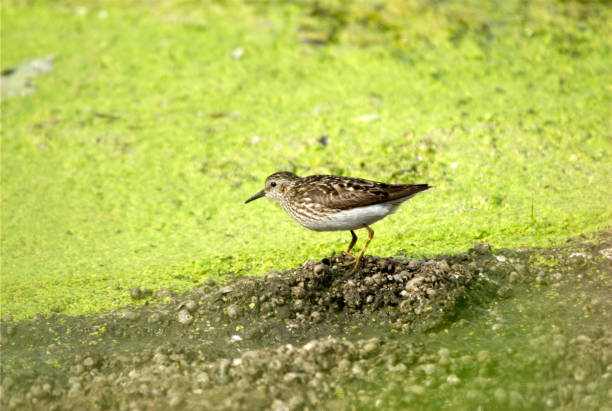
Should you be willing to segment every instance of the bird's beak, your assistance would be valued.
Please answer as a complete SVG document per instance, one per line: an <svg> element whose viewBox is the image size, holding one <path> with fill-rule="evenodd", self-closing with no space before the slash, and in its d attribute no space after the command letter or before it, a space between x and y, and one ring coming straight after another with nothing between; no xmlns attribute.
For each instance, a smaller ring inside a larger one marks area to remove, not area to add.
<svg viewBox="0 0 612 411"><path fill-rule="evenodd" d="M265 196L265 189L262 190L245 201L245 204L257 199Z"/></svg>

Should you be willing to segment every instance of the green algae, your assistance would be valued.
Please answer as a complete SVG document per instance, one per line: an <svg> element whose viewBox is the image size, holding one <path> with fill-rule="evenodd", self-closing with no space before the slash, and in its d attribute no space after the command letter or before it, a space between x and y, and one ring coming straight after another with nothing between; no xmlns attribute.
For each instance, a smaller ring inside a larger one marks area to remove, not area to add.
<svg viewBox="0 0 612 411"><path fill-rule="evenodd" d="M2 70L37 56L56 55L55 71L35 80L37 93L21 98L2 98L2 314L26 317L53 310L68 314L96 312L129 303L130 287L184 290L208 277L218 278L229 272L259 276L272 268L284 269L343 250L349 239L348 233L313 233L299 227L272 203L243 204L273 171L286 169L300 174L333 173L396 182L427 182L436 188L405 203L399 213L375 225L376 236L368 252L379 255L429 255L458 252L479 241L510 248L563 242L568 236L609 227L612 220L612 146L610 138L610 6L603 3L509 2L498 8L483 2L402 5L394 2L382 10L360 3L329 2L278 5L167 3L160 7L97 1L86 5L11 2L2 5Z"/></svg>

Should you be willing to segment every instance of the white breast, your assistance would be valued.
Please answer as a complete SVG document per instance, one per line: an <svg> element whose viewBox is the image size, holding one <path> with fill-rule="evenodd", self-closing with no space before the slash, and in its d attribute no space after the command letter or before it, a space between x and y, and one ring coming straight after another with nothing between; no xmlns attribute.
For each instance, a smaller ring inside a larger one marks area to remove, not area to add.
<svg viewBox="0 0 612 411"><path fill-rule="evenodd" d="M300 221L300 224L312 230L319 231L336 231L353 230L361 228L374 223L393 213L399 205L389 202L345 210L329 215L308 221Z"/></svg>

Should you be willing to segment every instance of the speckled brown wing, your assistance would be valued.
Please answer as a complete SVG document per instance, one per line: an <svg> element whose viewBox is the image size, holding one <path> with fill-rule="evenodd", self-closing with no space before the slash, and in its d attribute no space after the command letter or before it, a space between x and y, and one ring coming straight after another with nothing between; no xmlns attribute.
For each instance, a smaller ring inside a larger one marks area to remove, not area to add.
<svg viewBox="0 0 612 411"><path fill-rule="evenodd" d="M407 185L394 185L368 180L350 177L344 177L321 175L304 177L297 189L297 196L302 198L307 202L315 203L326 208L341 210L387 202L406 198L430 188L427 184Z"/></svg>

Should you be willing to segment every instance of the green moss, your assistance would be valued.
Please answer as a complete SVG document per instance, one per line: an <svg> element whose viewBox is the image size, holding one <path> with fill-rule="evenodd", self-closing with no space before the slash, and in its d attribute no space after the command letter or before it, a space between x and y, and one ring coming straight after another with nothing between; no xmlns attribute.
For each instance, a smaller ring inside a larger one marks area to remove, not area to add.
<svg viewBox="0 0 612 411"><path fill-rule="evenodd" d="M261 188L266 175L283 168L300 174L335 173L395 182L428 182L436 188L414 198L397 214L375 225L376 236L368 252L380 255L418 256L463 251L477 241L507 247L550 244L579 233L608 228L612 220L612 147L610 135L611 15L610 5L563 2L526 2L439 4L393 2L384 8L373 8L366 2L326 2L278 5L167 3L160 7L99 1L86 6L3 2L2 70L37 56L56 54L55 71L35 79L37 94L3 100L2 213L2 315L29 316L55 309L72 314L95 312L131 303L128 290L132 287L186 289L208 277L219 279L228 271L259 276L271 268L285 269L344 249L351 236L346 233L314 233L297 226L273 203L262 201L244 206L243 201ZM239 60L230 56L239 47L245 51ZM325 146L318 141L323 134L329 138Z"/></svg>

